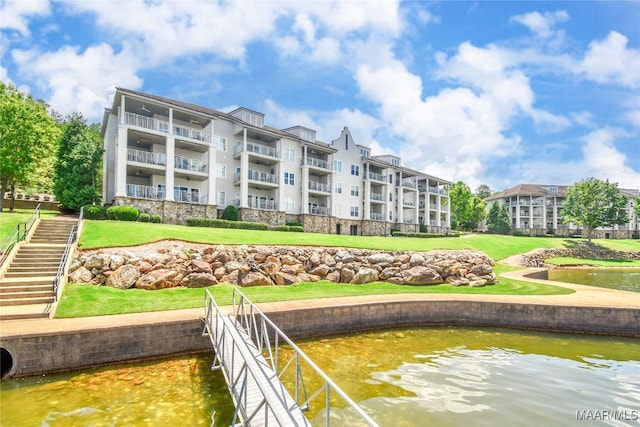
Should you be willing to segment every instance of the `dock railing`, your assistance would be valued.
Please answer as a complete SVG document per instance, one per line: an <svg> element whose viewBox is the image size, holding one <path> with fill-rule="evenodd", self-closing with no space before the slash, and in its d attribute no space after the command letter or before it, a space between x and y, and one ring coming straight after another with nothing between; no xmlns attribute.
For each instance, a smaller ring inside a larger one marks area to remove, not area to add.
<svg viewBox="0 0 640 427"><path fill-rule="evenodd" d="M262 354L270 368L274 371L297 405L304 412L312 412L314 416L312 425L332 426L345 425L345 421L349 426L379 426L376 422L365 412L306 355L292 340L244 295L237 289L233 289L232 314L224 314L207 289L205 296L206 321L210 330L218 330L219 316L228 316L237 329L244 331ZM316 390L307 390L311 382ZM310 405L319 405L317 408Z"/></svg>

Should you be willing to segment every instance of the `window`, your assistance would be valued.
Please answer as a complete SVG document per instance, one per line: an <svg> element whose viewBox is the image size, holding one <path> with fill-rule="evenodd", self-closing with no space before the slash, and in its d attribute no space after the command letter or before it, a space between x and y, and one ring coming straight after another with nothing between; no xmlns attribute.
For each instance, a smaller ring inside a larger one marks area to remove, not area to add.
<svg viewBox="0 0 640 427"><path fill-rule="evenodd" d="M393 174L389 174L389 183L393 183Z"/></svg>
<svg viewBox="0 0 640 427"><path fill-rule="evenodd" d="M287 185L294 185L294 175L293 173L285 172L284 175L284 184Z"/></svg>
<svg viewBox="0 0 640 427"><path fill-rule="evenodd" d="M368 149L362 148L361 147L360 152L361 156L365 158L369 158L370 156L370 151Z"/></svg>
<svg viewBox="0 0 640 427"><path fill-rule="evenodd" d="M338 182L337 184L336 182L336 193L341 194L342 194L342 183Z"/></svg>
<svg viewBox="0 0 640 427"><path fill-rule="evenodd" d="M392 159L392 165L395 166L400 166L400 160L398 159Z"/></svg>
<svg viewBox="0 0 640 427"><path fill-rule="evenodd" d="M389 201L392 202L393 200L393 195L390 191L389 196Z"/></svg>
<svg viewBox="0 0 640 427"><path fill-rule="evenodd" d="M335 216L341 216L341 204L336 204L335 207Z"/></svg>
<svg viewBox="0 0 640 427"><path fill-rule="evenodd" d="M359 187L356 185L351 185L351 195L354 196L359 196Z"/></svg>
<svg viewBox="0 0 640 427"><path fill-rule="evenodd" d="M219 206L226 206L226 192L217 190L216 193L216 204Z"/></svg>
<svg viewBox="0 0 640 427"><path fill-rule="evenodd" d="M333 170L337 172L342 172L342 162L337 160L334 160L333 163Z"/></svg>
<svg viewBox="0 0 640 427"><path fill-rule="evenodd" d="M217 150L220 151L226 151L227 149L227 143L226 138L218 136L214 136L214 144Z"/></svg>
<svg viewBox="0 0 640 427"><path fill-rule="evenodd" d="M285 148L285 160L291 161L295 161L296 151L294 148Z"/></svg>
<svg viewBox="0 0 640 427"><path fill-rule="evenodd" d="M350 216L353 217L358 217L358 210L359 210L358 206L351 206L350 209Z"/></svg>
<svg viewBox="0 0 640 427"><path fill-rule="evenodd" d="M357 165L351 165L351 175L359 176L359 166Z"/></svg>
<svg viewBox="0 0 640 427"><path fill-rule="evenodd" d="M226 178L226 165L217 163L216 166L216 177L219 178Z"/></svg>

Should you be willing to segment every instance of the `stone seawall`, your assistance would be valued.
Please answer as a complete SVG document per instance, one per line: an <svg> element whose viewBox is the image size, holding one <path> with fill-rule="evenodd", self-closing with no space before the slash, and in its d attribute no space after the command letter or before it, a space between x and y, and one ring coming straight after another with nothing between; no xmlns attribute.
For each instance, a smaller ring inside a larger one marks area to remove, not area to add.
<svg viewBox="0 0 640 427"><path fill-rule="evenodd" d="M403 300L400 295L388 301L368 303L336 303L331 300L308 302L308 307L299 309L287 309L286 303L272 303L263 306L264 313L292 339L315 337L331 334L395 327L441 325L519 328L546 331L640 337L640 310L623 308L544 305L465 300ZM204 310L181 310L182 318L174 320L162 320L163 313L145 313L137 315L104 316L100 318L51 320L41 323L42 328L33 333L10 333L6 327L0 334L0 348L7 358L3 357L3 377L28 376L51 372L65 371L137 360L163 357L192 352L212 351L210 340L202 335ZM5 371L9 358L12 367ZM169 318L178 317L167 313Z"/></svg>

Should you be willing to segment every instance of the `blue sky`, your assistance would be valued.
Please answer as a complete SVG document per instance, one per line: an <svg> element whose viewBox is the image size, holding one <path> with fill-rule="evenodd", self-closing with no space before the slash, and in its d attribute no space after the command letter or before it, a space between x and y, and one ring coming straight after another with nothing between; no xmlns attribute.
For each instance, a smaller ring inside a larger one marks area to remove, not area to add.
<svg viewBox="0 0 640 427"><path fill-rule="evenodd" d="M618 182L620 187L640 189L640 1L443 2L374 0L248 1L93 1L0 0L0 78L43 100L64 115L78 110L91 121L101 121L103 109L111 105L114 88L118 86L191 102L224 111L242 106L266 113L266 123L279 129L301 124L317 130L318 139L329 142L339 136L341 129L348 125L357 143L372 147L373 154L395 153L409 167L452 181L462 180L473 188L486 183L496 192L520 183L569 185L591 176Z"/></svg>

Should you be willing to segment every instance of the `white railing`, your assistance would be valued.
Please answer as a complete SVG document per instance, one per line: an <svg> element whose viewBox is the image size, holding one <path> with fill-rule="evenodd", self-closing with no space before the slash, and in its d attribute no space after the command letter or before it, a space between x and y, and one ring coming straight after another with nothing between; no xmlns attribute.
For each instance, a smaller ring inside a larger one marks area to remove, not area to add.
<svg viewBox="0 0 640 427"><path fill-rule="evenodd" d="M124 118L125 124L129 125L157 131L159 132L168 133L169 129L169 122L162 120L144 116L128 112L124 112Z"/></svg>
<svg viewBox="0 0 640 427"><path fill-rule="evenodd" d="M323 215L327 216L331 215L331 211L330 208L326 207L316 206L309 206L309 212L310 214L319 215Z"/></svg>
<svg viewBox="0 0 640 427"><path fill-rule="evenodd" d="M319 159L311 157L307 157L307 165L327 170L331 170L331 165L326 161Z"/></svg>
<svg viewBox="0 0 640 427"><path fill-rule="evenodd" d="M254 170L248 170L248 180L272 184L278 184L278 176L274 174L267 173L262 171Z"/></svg>
<svg viewBox="0 0 640 427"><path fill-rule="evenodd" d="M331 192L331 188L330 185L314 181L309 181L308 185L308 189L314 191L329 193Z"/></svg>
<svg viewBox="0 0 640 427"><path fill-rule="evenodd" d="M370 198L371 200L382 201L384 200L383 194L381 193L376 193L372 192L371 194L370 192Z"/></svg>
<svg viewBox="0 0 640 427"><path fill-rule="evenodd" d="M174 168L184 170L195 172L208 173L208 168L206 164L200 160L183 157L175 156L174 159Z"/></svg>
<svg viewBox="0 0 640 427"><path fill-rule="evenodd" d="M329 427L332 419L340 425L361 425L378 426L375 422L343 391L280 329L238 290L234 288L231 322L237 329L247 334L253 344L263 356L269 367L280 380L287 379L282 385L294 400L297 407L306 411L313 405L319 405L315 413L324 418L322 424ZM217 350L224 346L223 340L230 336L217 331L225 331L221 324L225 316L207 289L205 295L205 327L202 334L209 336ZM239 393L233 397L237 405L232 424L236 423L238 416L242 416L244 422L249 426L255 414L243 413L250 397ZM225 352L220 350L216 352L215 366L223 369L226 378L240 378L237 373L235 377L229 373L233 366L233 360L223 360ZM309 383L319 377L321 383L317 390L307 390L305 384ZM262 399L260 404L273 412L267 396L254 396L253 399ZM247 390L243 387L229 384L230 389ZM335 418L331 415L335 407L341 416ZM338 409L347 406L350 410Z"/></svg>
<svg viewBox="0 0 640 427"><path fill-rule="evenodd" d="M415 189L417 188L417 183L415 179L413 178L404 178L401 183L402 187L410 188Z"/></svg>
<svg viewBox="0 0 640 427"><path fill-rule="evenodd" d="M369 179L376 181L382 182L386 182L385 176L384 175L372 172L369 172L368 175Z"/></svg>
<svg viewBox="0 0 640 427"><path fill-rule="evenodd" d="M207 199L206 196L200 195L199 192L192 192L188 190L186 191L174 191L174 201L179 202L189 203L206 204Z"/></svg>
<svg viewBox="0 0 640 427"><path fill-rule="evenodd" d="M249 197L247 202L247 207L255 209L270 210L277 210L277 204L272 200L266 200L258 198L253 197ZM239 208L241 207L239 199L234 199L233 204L235 207Z"/></svg>
<svg viewBox="0 0 640 427"><path fill-rule="evenodd" d="M128 197L140 198L153 199L164 199L165 195L164 191L160 190L156 187L140 185L131 184L127 184L126 188L126 192Z"/></svg>
<svg viewBox="0 0 640 427"><path fill-rule="evenodd" d="M402 201L403 206L407 206L414 207L415 205L415 201L411 200L406 200L406 199Z"/></svg>
<svg viewBox="0 0 640 427"><path fill-rule="evenodd" d="M370 212L370 219L372 220L376 220L380 221L384 220L384 214L375 212Z"/></svg>
<svg viewBox="0 0 640 427"><path fill-rule="evenodd" d="M185 138L206 142L207 142L207 136L203 133L202 129L189 127L182 125L173 125L173 134L180 137Z"/></svg>
<svg viewBox="0 0 640 427"><path fill-rule="evenodd" d="M403 221L404 223L409 224L413 224L414 222L413 218L404 218Z"/></svg>
<svg viewBox="0 0 640 427"><path fill-rule="evenodd" d="M41 206L39 202L34 211L26 222L16 224L7 237L0 245L0 266L5 262L15 245L25 239L36 220L41 216Z"/></svg>
<svg viewBox="0 0 640 427"><path fill-rule="evenodd" d="M252 153L259 154L265 156L276 158L279 158L279 154L275 148L260 144L250 143L246 143L246 151ZM242 142L238 142L234 149L234 155L243 152L243 146Z"/></svg>
<svg viewBox="0 0 640 427"><path fill-rule="evenodd" d="M150 152L131 148L127 148L127 160L136 162L141 163L162 166L166 166L166 153L158 153Z"/></svg>

